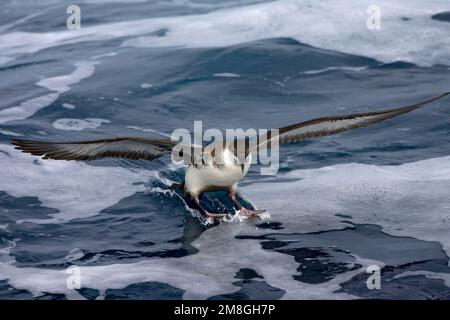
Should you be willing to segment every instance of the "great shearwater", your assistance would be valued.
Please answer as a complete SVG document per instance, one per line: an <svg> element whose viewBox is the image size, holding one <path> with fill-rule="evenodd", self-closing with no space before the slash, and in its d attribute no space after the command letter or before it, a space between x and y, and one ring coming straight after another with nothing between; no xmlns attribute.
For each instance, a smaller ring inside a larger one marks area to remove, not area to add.
<svg viewBox="0 0 450 320"><path fill-rule="evenodd" d="M269 144L271 139L276 138L280 144L292 143L307 139L339 133L350 129L362 127L388 119L417 109L450 94L450 91L440 95L425 101L411 105L387 110L365 113L359 113L341 116L319 118L279 128L276 135L268 135L252 144L244 142L245 148L236 148L236 143L243 142L234 140L234 143L213 142L213 144L221 144L222 148L216 148L192 146L187 149L191 154L183 183L172 185L183 189L186 196L192 199L196 209L206 217L211 218L222 218L225 214L213 213L209 212L200 204L199 197L203 192L222 190L227 192L234 205L242 216L254 216L266 210L251 210L244 207L236 197L237 183L245 177L251 164L252 151L259 147L264 143ZM43 156L43 159L68 160L92 160L105 157L125 158L135 160L141 159L153 160L171 152L177 148L178 142L167 139L136 137L118 137L109 139L63 142L49 142L15 139L11 141L18 149L36 156ZM202 154L202 159L200 163L193 161L195 152Z"/></svg>

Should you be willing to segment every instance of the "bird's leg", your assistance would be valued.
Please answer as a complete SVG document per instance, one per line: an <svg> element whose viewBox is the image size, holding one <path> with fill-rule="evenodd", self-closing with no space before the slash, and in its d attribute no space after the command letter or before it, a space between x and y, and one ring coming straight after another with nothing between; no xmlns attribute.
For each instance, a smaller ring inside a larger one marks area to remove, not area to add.
<svg viewBox="0 0 450 320"><path fill-rule="evenodd" d="M193 199L197 210L199 210L201 214L208 218L219 219L223 218L227 215L226 214L212 213L208 212L206 209L201 206L198 196L196 195L197 196L192 196L192 200Z"/></svg>
<svg viewBox="0 0 450 320"><path fill-rule="evenodd" d="M183 183L174 183L168 188L172 190L179 189L184 189L185 182L181 182Z"/></svg>
<svg viewBox="0 0 450 320"><path fill-rule="evenodd" d="M233 203L238 210L239 208L239 215L244 216L250 217L251 216L255 216L266 211L267 210L262 209L256 210L251 210L246 208L237 200L236 196L236 192L230 191L229 193L229 197L230 197Z"/></svg>

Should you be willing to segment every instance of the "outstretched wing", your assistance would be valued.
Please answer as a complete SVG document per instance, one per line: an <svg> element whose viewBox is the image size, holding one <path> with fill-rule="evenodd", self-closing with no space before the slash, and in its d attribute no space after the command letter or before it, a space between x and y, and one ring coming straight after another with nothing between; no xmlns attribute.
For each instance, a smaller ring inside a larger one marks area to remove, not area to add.
<svg viewBox="0 0 450 320"><path fill-rule="evenodd" d="M16 139L12 140L12 144L16 145L16 149L38 156L43 156L43 159L68 160L92 160L105 157L126 158L134 160L140 159L151 160L155 159L167 153L170 153L172 149L177 143L167 139L128 137L121 137L112 139L81 141L65 142L46 142Z"/></svg>
<svg viewBox="0 0 450 320"><path fill-rule="evenodd" d="M404 107L396 108L383 111L366 113L362 113L333 117L327 117L319 118L300 123L295 124L278 129L279 131L279 143L281 144L298 142L302 140L334 134L356 128L363 127L415 110L444 97L450 94L450 91L425 101Z"/></svg>
<svg viewBox="0 0 450 320"><path fill-rule="evenodd" d="M351 129L363 127L415 110L444 97L450 94L450 92L445 93L422 102L407 106L383 111L366 113L360 113L342 116L318 118L280 128L276 130L269 131L266 136L259 136L257 141L253 141L249 147L245 146L245 157L255 149L263 147L269 142L273 142L277 138L279 144L293 143L312 138L330 135L346 131ZM237 143L245 143L244 139L239 139Z"/></svg>
<svg viewBox="0 0 450 320"><path fill-rule="evenodd" d="M284 127L274 130L268 131L266 135L261 135L254 141L247 141L247 139L238 138L226 146L231 150L234 150L235 155L240 159L246 159L251 152L259 148L266 147L268 142L274 142L277 138L279 144L293 143L312 138L330 135L346 131L351 129L363 127L415 110L444 97L450 94L450 92L445 93L422 102L403 107L376 112L351 114L342 116L318 118ZM238 150L242 150L240 153Z"/></svg>

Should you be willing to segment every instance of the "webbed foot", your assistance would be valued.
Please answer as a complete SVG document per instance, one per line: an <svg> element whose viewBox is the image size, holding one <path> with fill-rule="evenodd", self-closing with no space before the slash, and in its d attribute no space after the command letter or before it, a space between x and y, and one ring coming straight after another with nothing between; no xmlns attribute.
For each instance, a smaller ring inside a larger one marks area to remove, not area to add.
<svg viewBox="0 0 450 320"><path fill-rule="evenodd" d="M260 214L264 212L266 212L266 210L262 209L253 210L247 209L243 207L241 207L239 213L240 216L250 217L254 216L258 216Z"/></svg>

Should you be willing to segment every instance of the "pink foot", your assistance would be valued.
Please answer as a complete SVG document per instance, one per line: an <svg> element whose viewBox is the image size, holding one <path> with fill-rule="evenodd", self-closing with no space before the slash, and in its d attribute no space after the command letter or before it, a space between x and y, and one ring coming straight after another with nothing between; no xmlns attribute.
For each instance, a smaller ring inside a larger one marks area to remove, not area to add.
<svg viewBox="0 0 450 320"><path fill-rule="evenodd" d="M212 213L206 212L205 215L208 219L209 218L220 220L228 215L226 214Z"/></svg>
<svg viewBox="0 0 450 320"><path fill-rule="evenodd" d="M254 210L247 209L243 207L240 210L239 215L248 217L257 216L257 215L262 213L266 211L267 210L262 209Z"/></svg>

